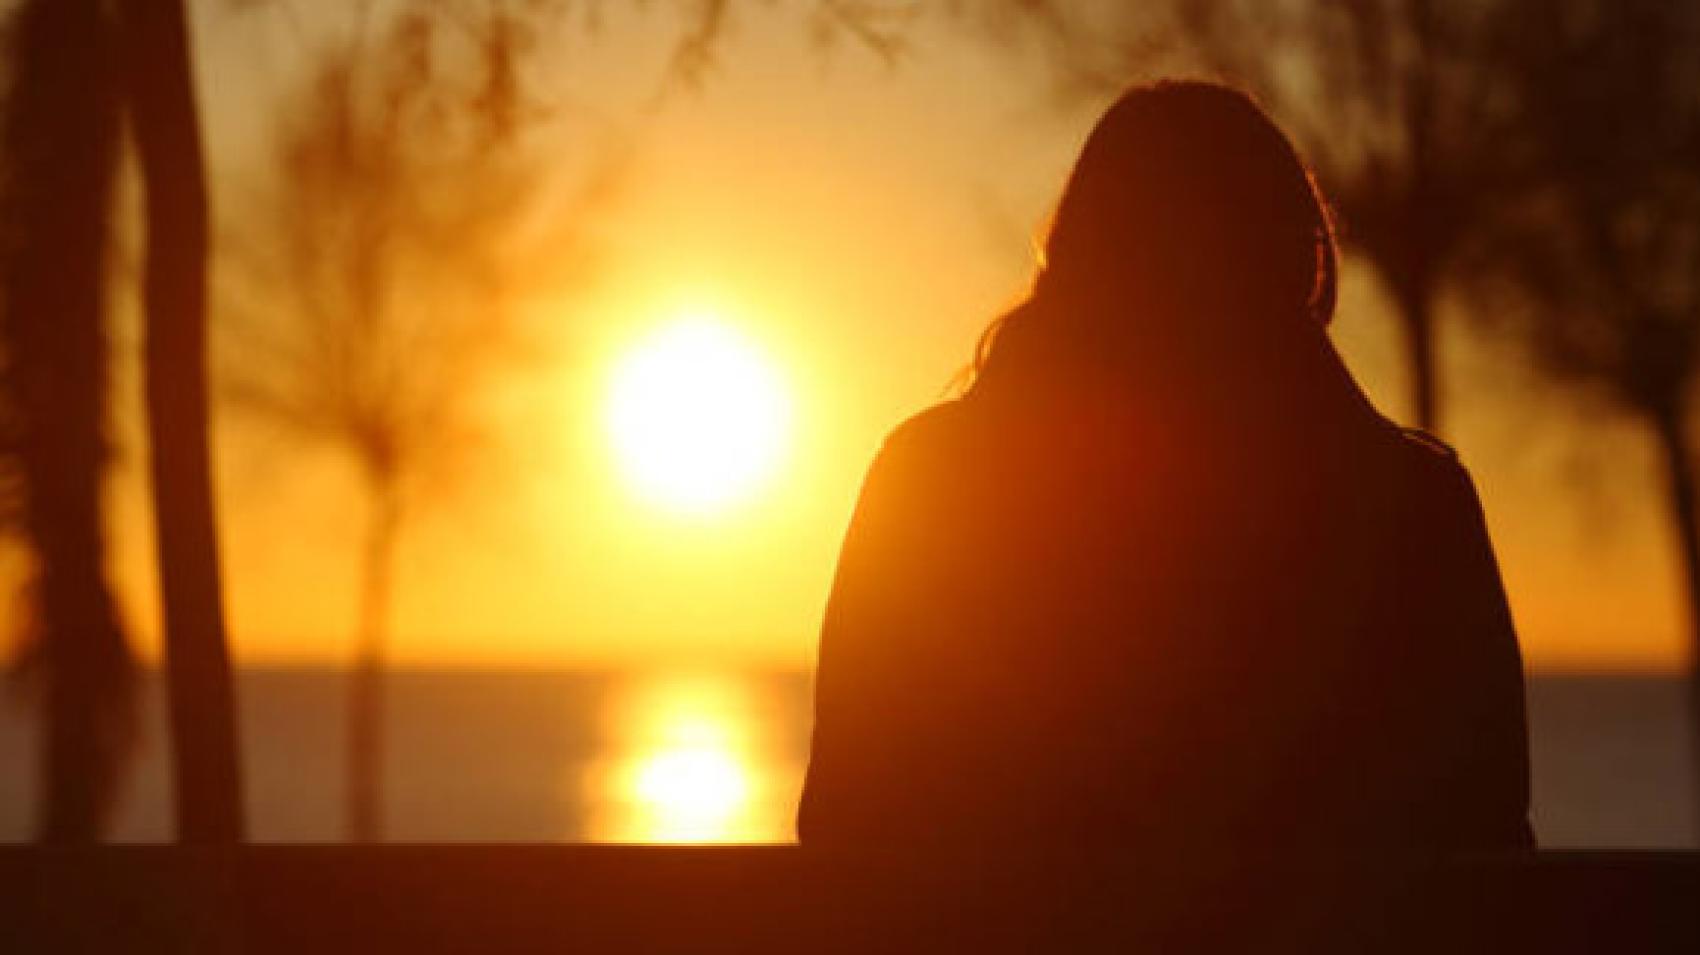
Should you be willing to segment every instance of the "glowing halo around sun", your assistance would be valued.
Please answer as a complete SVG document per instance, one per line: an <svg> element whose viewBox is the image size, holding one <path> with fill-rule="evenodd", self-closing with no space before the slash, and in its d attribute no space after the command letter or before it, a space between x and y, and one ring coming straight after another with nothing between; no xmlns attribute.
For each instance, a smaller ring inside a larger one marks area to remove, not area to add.
<svg viewBox="0 0 1700 955"><path fill-rule="evenodd" d="M706 314L692 313L659 327L619 360L612 375L606 422L615 458L624 478L646 499L673 511L710 514L754 493L773 476L788 446L792 414L790 398L771 361L731 327Z"/></svg>

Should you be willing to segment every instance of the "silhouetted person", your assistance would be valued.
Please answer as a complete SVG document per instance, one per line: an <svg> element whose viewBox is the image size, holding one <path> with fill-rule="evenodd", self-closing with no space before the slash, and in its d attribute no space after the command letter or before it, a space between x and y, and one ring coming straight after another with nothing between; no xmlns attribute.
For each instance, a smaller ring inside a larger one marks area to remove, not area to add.
<svg viewBox="0 0 1700 955"><path fill-rule="evenodd" d="M1446 445L1389 423L1370 406L1325 335L1336 302L1337 264L1331 221L1306 168L1282 133L1244 94L1209 84L1168 82L1127 92L1093 130L1058 206L1031 297L987 332L967 395L917 415L892 433L871 468L842 551L821 639L813 752L797 825L806 845L1098 845L1396 851L1529 845L1527 748L1520 652L1473 483Z"/></svg>

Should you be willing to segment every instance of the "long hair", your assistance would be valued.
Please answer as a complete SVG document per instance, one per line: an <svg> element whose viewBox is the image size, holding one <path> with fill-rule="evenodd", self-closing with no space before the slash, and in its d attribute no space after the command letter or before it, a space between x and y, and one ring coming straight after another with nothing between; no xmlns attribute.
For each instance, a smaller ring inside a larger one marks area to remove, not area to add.
<svg viewBox="0 0 1700 955"><path fill-rule="evenodd" d="M1126 91L1096 124L1065 187L1041 252L1038 276L1028 301L993 322L981 339L973 364L975 386L1008 370L1071 372L1068 365L1089 365L1120 374L1139 368L1258 361L1298 343L1319 344L1337 362L1323 330L1333 317L1338 293L1338 257L1333 220L1310 171L1282 131L1248 95L1223 85L1194 81L1164 81Z"/></svg>

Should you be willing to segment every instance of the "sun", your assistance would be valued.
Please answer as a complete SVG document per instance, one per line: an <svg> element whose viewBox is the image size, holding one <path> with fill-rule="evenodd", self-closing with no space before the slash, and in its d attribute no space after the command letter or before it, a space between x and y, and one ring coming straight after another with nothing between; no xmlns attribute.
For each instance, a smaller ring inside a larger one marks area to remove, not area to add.
<svg viewBox="0 0 1700 955"><path fill-rule="evenodd" d="M612 375L606 422L615 458L626 480L648 500L673 510L697 514L714 512L754 493L774 474L788 444L792 412L789 396L772 362L758 348L722 321L701 312L683 315L653 331L620 360Z"/></svg>

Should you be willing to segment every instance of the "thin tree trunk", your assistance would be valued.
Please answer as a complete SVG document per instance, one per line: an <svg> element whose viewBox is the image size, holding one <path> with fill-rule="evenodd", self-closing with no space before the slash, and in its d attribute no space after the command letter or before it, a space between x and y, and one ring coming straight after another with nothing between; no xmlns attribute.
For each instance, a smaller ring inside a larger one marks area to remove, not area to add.
<svg viewBox="0 0 1700 955"><path fill-rule="evenodd" d="M133 730L134 665L116 616L105 576L101 481L107 453L104 431L108 384L104 308L104 259L117 134L116 78L109 67L110 35L97 0L33 0L14 14L10 39L11 81L4 126L6 249L0 283L0 318L5 334L8 385L17 417L17 447L24 484L24 524L36 557L36 649L45 685L38 837L47 842L92 842L102 837L109 823Z"/></svg>
<svg viewBox="0 0 1700 955"><path fill-rule="evenodd" d="M1654 416L1654 429L1664 460L1668 500L1678 540L1688 613L1691 658L1689 682L1691 716L1690 741L1696 789L1696 820L1700 823L1700 501L1697 497L1693 452L1684 427L1684 418L1678 410Z"/></svg>
<svg viewBox="0 0 1700 955"><path fill-rule="evenodd" d="M182 0L128 0L122 6L130 112L145 189L147 211L146 306L146 402L173 744L178 839L194 843L233 843L243 839L244 826L234 691L225 625L212 483L206 364L207 191Z"/></svg>
<svg viewBox="0 0 1700 955"><path fill-rule="evenodd" d="M1415 427L1435 432L1440 426L1434 299L1437 253L1445 247L1436 219L1434 180L1435 170L1435 19L1430 0L1410 0L1405 11L1410 37L1414 44L1413 62L1403 67L1403 120L1410 177L1394 227L1405 234L1395 245L1404 249L1402 266L1406 269L1397 292L1397 307L1406 342L1410 374L1411 410Z"/></svg>
<svg viewBox="0 0 1700 955"><path fill-rule="evenodd" d="M399 525L399 502L393 476L385 475L373 478L369 484L369 514L363 550L356 658L349 685L348 710L348 796L347 839L352 842L374 842L383 839L382 782L384 759L384 653L393 583L393 568Z"/></svg>
<svg viewBox="0 0 1700 955"><path fill-rule="evenodd" d="M1436 337L1431 290L1427 281L1413 278L1395 290L1394 301L1398 320L1405 342L1408 373L1409 405L1413 426L1430 431L1438 429L1440 418Z"/></svg>

